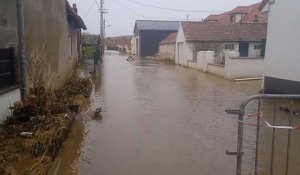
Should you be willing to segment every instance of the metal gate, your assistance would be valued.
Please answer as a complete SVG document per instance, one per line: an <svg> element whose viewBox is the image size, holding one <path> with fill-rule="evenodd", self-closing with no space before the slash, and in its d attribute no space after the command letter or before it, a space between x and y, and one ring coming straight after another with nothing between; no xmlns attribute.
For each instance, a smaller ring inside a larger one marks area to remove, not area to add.
<svg viewBox="0 0 300 175"><path fill-rule="evenodd" d="M243 102L238 110L226 110L226 113L236 115L238 115L238 131L237 150L236 152L226 151L226 154L229 155L237 156L236 175L242 175L242 162L244 154L243 147L244 125L248 125L256 127L255 153L254 160L254 174L257 175L258 173L258 159L259 153L260 131L261 127L267 127L272 130L271 149L269 174L273 175L274 171L274 157L275 151L274 153L275 139L275 131L279 129L286 129L288 133L287 143L286 144L285 170L285 175L289 175L289 167L291 136L292 131L300 128L298 125L298 127L292 126L292 118L295 113L294 108L294 102L300 99L300 95L279 95L265 94L261 95L252 96L248 99ZM276 116L278 108L278 100L289 100L289 107L285 109L289 113L288 122L288 126L276 126L276 120L277 116ZM263 100L272 100L274 107L273 117L273 121L269 123L262 115L261 108ZM257 114L247 115L245 109L249 103L257 100ZM253 117L257 118L256 122L252 123L247 123L247 119L250 117L253 118Z"/></svg>

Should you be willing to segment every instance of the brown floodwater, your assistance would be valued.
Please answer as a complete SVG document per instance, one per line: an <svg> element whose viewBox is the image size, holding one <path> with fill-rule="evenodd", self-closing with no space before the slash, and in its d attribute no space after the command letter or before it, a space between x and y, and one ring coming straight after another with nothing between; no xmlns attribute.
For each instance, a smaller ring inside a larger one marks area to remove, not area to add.
<svg viewBox="0 0 300 175"><path fill-rule="evenodd" d="M109 52L105 59L95 83L95 90L92 95L90 108L80 116L84 126L84 131L79 131L78 136L73 134L67 143L72 143L64 148L65 155L61 155L62 163L57 174L66 174L103 175L219 175L230 175L235 173L236 157L225 155L226 150L236 150L237 130L237 117L224 113L225 109L237 109L241 102L249 96L257 93L260 89L260 81L244 82L235 83L218 77L173 64L144 59L131 62L126 61L127 56L120 56L115 52ZM253 166L253 158L252 153L255 147L255 133L253 128L246 128L245 137L245 151L250 155L245 155L244 164L245 174L250 174ZM260 159L262 166L261 173L266 174L268 160L265 158L269 151L270 131L262 130L263 145L260 150L262 155ZM89 120L92 111L102 106L103 121ZM248 111L251 112L255 110L255 104L250 104ZM277 147L280 151L285 149ZM87 66L92 70L92 65Z"/></svg>

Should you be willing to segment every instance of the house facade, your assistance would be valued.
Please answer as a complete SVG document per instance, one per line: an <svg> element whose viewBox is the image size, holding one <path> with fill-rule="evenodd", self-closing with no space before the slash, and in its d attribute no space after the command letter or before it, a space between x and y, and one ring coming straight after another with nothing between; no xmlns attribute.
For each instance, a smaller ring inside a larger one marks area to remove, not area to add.
<svg viewBox="0 0 300 175"><path fill-rule="evenodd" d="M300 5L300 1L287 0L283 1L271 1L269 4L270 13L269 11L268 37L266 53L264 69L265 69L264 75L263 88L265 93L271 93L294 94L300 94L300 71L299 52L298 54L300 35L299 33L300 29L300 25L295 21L300 21L300 17L298 9Z"/></svg>
<svg viewBox="0 0 300 175"><path fill-rule="evenodd" d="M227 12L220 14L209 15L208 17L203 20L206 22L211 22L230 23L266 23L268 20L268 14L266 10L264 9L268 8L268 4L269 0L263 0L259 3L254 4L247 6L239 6L228 12Z"/></svg>
<svg viewBox="0 0 300 175"><path fill-rule="evenodd" d="M265 43L267 28L267 24L261 23L243 24L245 23L233 24L212 23L208 22L181 22L176 41L176 52L175 63L186 66L188 60L196 60L196 55L197 51L214 51L216 54L216 60L219 64L223 64L221 60L223 51L234 51L239 52L239 57L263 57L265 53Z"/></svg>
<svg viewBox="0 0 300 175"><path fill-rule="evenodd" d="M68 2L59 0L48 1L38 0L39 1L29 0L24 2L25 33L25 42L27 55L35 51L39 52L43 52L44 55L48 57L48 70L50 86L57 88L61 87L72 74L81 54L81 29L87 29L81 18L77 14L77 9L75 5L73 9Z"/></svg>
<svg viewBox="0 0 300 175"><path fill-rule="evenodd" d="M24 3L24 18L25 36L26 58L36 53L46 59L46 73L49 78L47 86L54 88L60 88L72 74L77 63L81 55L81 29L87 29L81 18L77 14L77 9L76 5L71 7L67 1L57 0L48 1L40 0L26 0ZM20 100L19 77L19 61L17 56L18 44L17 29L16 0L4 0L0 2L0 31L1 35L0 42L0 52L1 58L5 59L0 64L0 73L4 76L0 76L1 82L10 82L0 87L0 99L1 103L0 108L0 122L8 115L8 107L15 101ZM31 82L29 76L28 86L31 87Z"/></svg>
<svg viewBox="0 0 300 175"><path fill-rule="evenodd" d="M175 55L176 47L175 49L176 43L177 33L171 33L163 40L159 43L159 58L161 59L170 60L174 61L175 59Z"/></svg>
<svg viewBox="0 0 300 175"><path fill-rule="evenodd" d="M255 76L262 76L263 68L262 68L265 51L265 45L267 30L267 24L263 23L245 23L229 24L205 22L181 22L181 25L177 35L176 43L175 62L177 64L198 69L206 72L208 64L213 64L217 66L215 69L222 71L223 76L228 79L243 78ZM239 69L244 69L244 72L240 71L237 73L225 73L229 71L228 67L232 70L239 66ZM253 64L253 69L248 66L250 60ZM230 58L235 58L232 62Z"/></svg>
<svg viewBox="0 0 300 175"><path fill-rule="evenodd" d="M177 32L179 28L180 24L180 22L174 21L163 21L141 20L137 20L135 24L134 31L134 35L133 44L136 52L132 54L134 54L142 57L147 56L153 56L159 53L159 43L171 33Z"/></svg>

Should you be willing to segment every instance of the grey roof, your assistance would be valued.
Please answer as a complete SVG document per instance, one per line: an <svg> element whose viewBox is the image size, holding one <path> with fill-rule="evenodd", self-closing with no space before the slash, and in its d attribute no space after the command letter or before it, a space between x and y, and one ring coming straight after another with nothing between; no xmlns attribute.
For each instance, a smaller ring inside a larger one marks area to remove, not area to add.
<svg viewBox="0 0 300 175"><path fill-rule="evenodd" d="M136 22L136 26L137 30L169 30L178 31L180 26L180 22L178 21L163 21L145 20L137 20Z"/></svg>

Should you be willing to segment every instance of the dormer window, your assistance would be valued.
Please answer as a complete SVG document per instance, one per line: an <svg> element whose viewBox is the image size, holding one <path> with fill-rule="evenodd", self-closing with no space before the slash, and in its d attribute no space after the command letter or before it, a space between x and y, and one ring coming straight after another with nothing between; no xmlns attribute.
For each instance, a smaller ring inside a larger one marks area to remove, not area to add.
<svg viewBox="0 0 300 175"><path fill-rule="evenodd" d="M233 23L241 23L245 15L246 14L239 13L235 13L237 14L232 14L230 18L230 21Z"/></svg>

